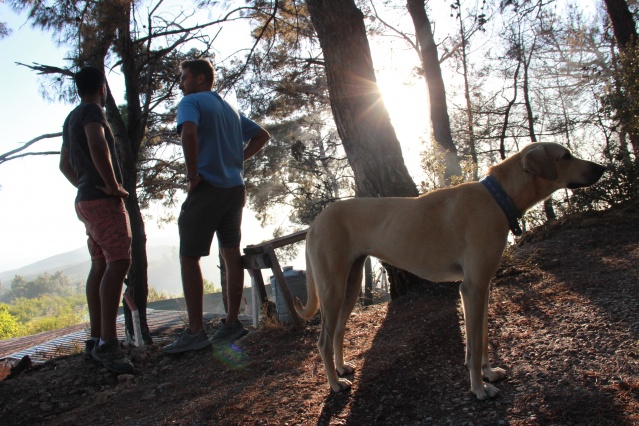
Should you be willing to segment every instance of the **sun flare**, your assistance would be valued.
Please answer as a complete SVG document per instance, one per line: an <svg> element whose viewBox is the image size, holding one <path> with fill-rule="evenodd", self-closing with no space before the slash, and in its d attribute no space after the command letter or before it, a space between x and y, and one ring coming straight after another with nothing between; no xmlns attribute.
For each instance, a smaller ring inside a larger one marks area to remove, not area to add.
<svg viewBox="0 0 639 426"><path fill-rule="evenodd" d="M430 124L426 85L421 79L412 78L409 74L395 70L382 70L377 73L377 83L385 106L389 113L391 121L401 145L406 164L413 175L422 169L419 165L420 155L424 148L424 143L430 141Z"/></svg>

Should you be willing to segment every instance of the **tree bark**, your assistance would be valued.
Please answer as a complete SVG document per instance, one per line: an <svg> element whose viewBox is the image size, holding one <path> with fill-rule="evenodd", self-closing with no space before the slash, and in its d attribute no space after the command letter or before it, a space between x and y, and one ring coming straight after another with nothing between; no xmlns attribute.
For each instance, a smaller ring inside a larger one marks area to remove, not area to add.
<svg viewBox="0 0 639 426"><path fill-rule="evenodd" d="M139 313L142 332L142 339L148 344L152 343L146 313L148 293L148 265L146 247L146 237L144 221L142 216L137 193L139 151L144 134L144 121L141 116L139 80L135 63L137 54L134 50L130 32L130 17L131 9L130 4L127 8L118 8L117 20L118 36L115 42L121 58L122 68L126 89L126 122L112 96L107 99L107 113L117 144L119 158L122 170L124 188L129 192L129 196L125 201L130 220L132 235L132 263L126 281L127 287L126 291L132 296ZM131 313L126 304L124 304L125 322L127 330L130 335L134 334Z"/></svg>
<svg viewBox="0 0 639 426"><path fill-rule="evenodd" d="M353 0L307 0L307 6L323 52L332 113L350 165L354 174L357 197L418 196L418 190L405 165L400 145L377 86L372 60L362 13L356 6ZM389 272L392 293L396 295L402 294L413 284L401 278L402 274L392 272L395 268L384 264Z"/></svg>
<svg viewBox="0 0 639 426"><path fill-rule="evenodd" d="M446 94L437 49L429 19L426 13L424 0L408 0L407 6L413 22L420 47L422 66L429 94L430 118L434 139L444 153L445 165L444 179L446 184L450 183L452 177L462 175L457 149L453 141L447 107Z"/></svg>
<svg viewBox="0 0 639 426"><path fill-rule="evenodd" d="M635 47L638 37L637 31L633 16L629 8L626 0L604 0L606 8L613 30L615 38L619 46L620 50L627 50L630 52ZM639 153L639 135L632 131L627 130L632 127L626 122L622 122L622 128L627 132L635 154Z"/></svg>
<svg viewBox="0 0 639 426"><path fill-rule="evenodd" d="M637 40L637 32L632 13L630 11L626 0L604 0L609 18L612 25L615 38L620 47L624 48Z"/></svg>

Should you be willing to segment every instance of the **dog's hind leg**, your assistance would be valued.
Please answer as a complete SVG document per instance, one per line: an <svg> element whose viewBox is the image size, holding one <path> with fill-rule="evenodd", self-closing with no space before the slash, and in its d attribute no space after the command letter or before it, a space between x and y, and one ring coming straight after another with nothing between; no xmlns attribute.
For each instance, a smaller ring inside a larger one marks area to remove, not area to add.
<svg viewBox="0 0 639 426"><path fill-rule="evenodd" d="M318 341L318 347L324 363L327 379L330 386L333 391L338 392L350 389L352 383L347 379L338 377L338 373L336 369L334 358L334 350L333 348L336 335L336 325L335 321L337 318L330 319L324 315L326 313L322 307L322 326Z"/></svg>
<svg viewBox="0 0 639 426"><path fill-rule="evenodd" d="M351 314L361 291L361 284L363 276L363 268L366 257L364 256L354 261L350 269L344 296L344 301L342 305L335 335L333 339L336 368L340 376L347 375L354 373L354 365L344 362L343 350L344 336L347 322Z"/></svg>
<svg viewBox="0 0 639 426"><path fill-rule="evenodd" d="M348 265L344 262L338 265L323 265L315 270L320 273L316 275L316 286L322 289L319 294L322 318L322 326L318 341L318 347L324 364L328 382L333 391L338 392L351 388L351 382L343 378L339 378L337 373L334 356L335 339L339 335L343 336L343 332L339 333L340 314L345 298L345 288L347 280ZM332 280L335 281L335 285L325 285ZM326 271L333 271L332 276L327 275ZM319 284L322 279L322 285ZM344 283L340 285L336 283Z"/></svg>
<svg viewBox="0 0 639 426"><path fill-rule="evenodd" d="M488 313L489 291L485 301L483 328L482 359L482 373L484 378L491 382L499 381L505 378L507 374L506 370L497 367L493 368L491 367L490 363L488 347L489 342L488 331Z"/></svg>
<svg viewBox="0 0 639 426"><path fill-rule="evenodd" d="M471 391L475 394L478 399L483 400L498 395L498 390L494 386L483 382L482 371L482 363L484 339L484 319L487 314L486 309L491 275L474 273L470 274L466 273L463 282L460 287L466 332L466 363L470 373Z"/></svg>

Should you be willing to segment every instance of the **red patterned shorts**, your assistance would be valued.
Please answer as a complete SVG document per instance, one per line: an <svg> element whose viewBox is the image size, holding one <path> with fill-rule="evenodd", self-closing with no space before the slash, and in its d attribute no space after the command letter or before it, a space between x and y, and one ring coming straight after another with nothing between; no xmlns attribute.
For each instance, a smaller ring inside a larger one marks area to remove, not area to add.
<svg viewBox="0 0 639 426"><path fill-rule="evenodd" d="M75 205L78 218L84 223L88 237L88 247L92 260L105 259L107 263L120 260L131 260L131 240L132 236L128 214L122 199L118 198L109 198L96 200L79 202Z"/></svg>

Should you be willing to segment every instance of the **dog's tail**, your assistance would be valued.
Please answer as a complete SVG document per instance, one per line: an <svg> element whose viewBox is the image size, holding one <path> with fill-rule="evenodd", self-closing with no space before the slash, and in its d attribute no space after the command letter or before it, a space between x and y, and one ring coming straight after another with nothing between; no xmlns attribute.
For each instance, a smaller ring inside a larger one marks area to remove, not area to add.
<svg viewBox="0 0 639 426"><path fill-rule="evenodd" d="M306 260L306 275L307 297L307 302L305 307L299 298L295 297L295 309L299 317L305 320L310 320L317 312L320 305L311 264L307 253Z"/></svg>

